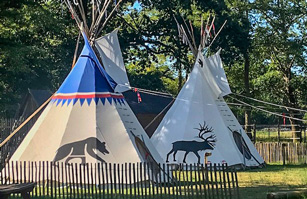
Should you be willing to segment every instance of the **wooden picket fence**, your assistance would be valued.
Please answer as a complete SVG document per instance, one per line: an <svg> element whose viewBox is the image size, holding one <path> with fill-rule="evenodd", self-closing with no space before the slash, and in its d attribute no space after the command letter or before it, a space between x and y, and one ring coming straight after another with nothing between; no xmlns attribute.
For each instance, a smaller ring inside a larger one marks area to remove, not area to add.
<svg viewBox="0 0 307 199"><path fill-rule="evenodd" d="M12 137L5 145L0 148L0 170L4 165L6 160L7 161L15 151L36 121L39 115L38 115L33 118L25 125L21 128L19 132ZM0 118L0 142L2 142L6 138L23 122L23 118L16 119L14 118Z"/></svg>
<svg viewBox="0 0 307 199"><path fill-rule="evenodd" d="M307 143L288 143L268 142L270 143L264 142L266 143L255 143L255 146L259 153L267 163L271 163L282 162L285 164L307 164Z"/></svg>
<svg viewBox="0 0 307 199"><path fill-rule="evenodd" d="M128 199L137 198L155 198L160 199L164 198L207 199L234 199L239 198L239 190L236 170L225 165L213 164L204 165L196 164L173 165L165 164L153 166L153 164L143 163L107 164L68 164L42 161L44 162L9 162L1 172L1 183L5 184L31 182L35 182L38 184L31 194L33 198L78 198ZM17 193L12 198L20 197Z"/></svg>

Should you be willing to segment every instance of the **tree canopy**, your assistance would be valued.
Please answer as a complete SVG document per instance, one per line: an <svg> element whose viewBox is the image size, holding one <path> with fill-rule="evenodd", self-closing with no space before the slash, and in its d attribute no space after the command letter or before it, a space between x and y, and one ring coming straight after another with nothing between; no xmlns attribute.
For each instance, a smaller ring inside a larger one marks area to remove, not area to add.
<svg viewBox="0 0 307 199"><path fill-rule="evenodd" d="M102 35L119 27L119 37L129 78L132 86L177 94L187 77L193 66L194 58L189 48L179 40L176 19L182 24L184 19L193 26L193 32L197 42L199 42L201 23L201 15L204 19L215 16L214 25L218 30L227 19L225 27L207 53L209 55L221 48L224 65L233 92L240 93L244 92L256 98L298 108L306 108L307 81L306 74L307 69L306 57L307 21L305 13L307 8L306 2L302 1L284 0L275 1L271 0L249 1L227 0L222 1L212 0L207 1L197 0L179 0L167 1L155 0L147 1L141 0L137 1L125 0L102 33ZM59 1L8 0L0 3L1 16L0 21L0 99L1 114L12 116L20 99L27 88L45 89L56 90L70 70L77 38L79 31L66 7ZM257 121L264 114L254 113L253 120ZM297 118L298 112L289 112ZM90 6L90 1L83 0L87 2Z"/></svg>
<svg viewBox="0 0 307 199"><path fill-rule="evenodd" d="M0 81L0 104L1 110L8 110L10 115L16 110L16 105L19 101L21 96L28 88L45 89L53 90L58 87L63 79L62 77L66 75L70 69L76 37L75 36L78 31L74 23L70 18L69 14L65 11L61 13L61 5L52 1L36 1L24 0L18 1L11 0L0 2L0 10L1 14L0 23L0 72L1 76Z"/></svg>

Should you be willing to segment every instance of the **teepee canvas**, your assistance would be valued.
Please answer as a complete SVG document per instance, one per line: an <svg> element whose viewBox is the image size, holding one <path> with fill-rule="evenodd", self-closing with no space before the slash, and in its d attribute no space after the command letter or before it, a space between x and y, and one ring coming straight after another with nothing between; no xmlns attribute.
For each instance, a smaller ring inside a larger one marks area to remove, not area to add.
<svg viewBox="0 0 307 199"><path fill-rule="evenodd" d="M258 166L264 162L240 125L224 100L223 97L231 92L227 80L218 51L218 53L208 58L204 58L199 50L194 67L187 80L176 99L173 105L167 113L151 138L151 140L165 162L174 163L204 163L205 153L212 153L208 158L208 162L232 165Z"/></svg>
<svg viewBox="0 0 307 199"><path fill-rule="evenodd" d="M87 40L86 36L84 36L85 44L77 63L53 97L51 101L16 151L12 156L11 161L55 161L69 163L94 163L98 162L105 163L146 162L161 162L161 158L155 149L121 93L115 93L114 90L117 84L105 71L98 60Z"/></svg>
<svg viewBox="0 0 307 199"><path fill-rule="evenodd" d="M95 47L96 47L98 51L104 67L107 73L116 81L117 85L115 89L116 92L123 92L129 90L130 90L130 84L127 76L126 69L124 65L123 59L119 43L117 34L118 30L116 28L116 30L106 35L95 40Z"/></svg>

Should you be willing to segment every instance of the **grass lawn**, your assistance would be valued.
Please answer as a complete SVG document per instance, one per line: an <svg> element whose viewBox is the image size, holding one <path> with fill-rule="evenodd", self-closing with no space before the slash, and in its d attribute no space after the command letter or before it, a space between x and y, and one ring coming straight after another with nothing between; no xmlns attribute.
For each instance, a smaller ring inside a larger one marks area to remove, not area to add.
<svg viewBox="0 0 307 199"><path fill-rule="evenodd" d="M278 132L276 131L270 130L272 131L264 130L257 130L256 137L256 141L259 142L277 142L278 140ZM291 139L293 136L291 131L282 131L280 134L280 141L289 142L289 141L292 142L293 140ZM305 134L301 135L304 136L304 135Z"/></svg>
<svg viewBox="0 0 307 199"><path fill-rule="evenodd" d="M276 165L272 164L265 167L267 168L259 169L255 169L247 171L238 171L238 178L240 190L240 195L242 199L265 199L268 192L272 192L286 190L300 190L304 189L307 190L307 165L288 165L284 167L281 165Z"/></svg>

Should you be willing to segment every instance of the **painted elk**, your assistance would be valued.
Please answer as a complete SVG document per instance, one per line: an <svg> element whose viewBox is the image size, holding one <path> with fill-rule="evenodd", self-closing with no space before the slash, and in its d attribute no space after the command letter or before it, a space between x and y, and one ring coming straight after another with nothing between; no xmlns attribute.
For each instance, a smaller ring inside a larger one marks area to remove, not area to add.
<svg viewBox="0 0 307 199"><path fill-rule="evenodd" d="M198 159L198 163L200 163L200 156L197 151L208 150L213 150L215 145L216 139L216 137L213 133L212 135L213 129L212 127L209 128L205 121L203 127L200 123L200 128L194 128L198 130L199 130L198 138L204 140L200 142L195 140L191 141L177 141L173 143L172 144L173 148L171 150L167 155L166 163L167 162L169 162L168 158L171 153L173 153L173 161L177 161L175 157L177 152L180 151L184 151L185 153L183 161L183 163L186 163L186 158L189 153L192 152L196 155ZM210 135L207 137L205 136Z"/></svg>

